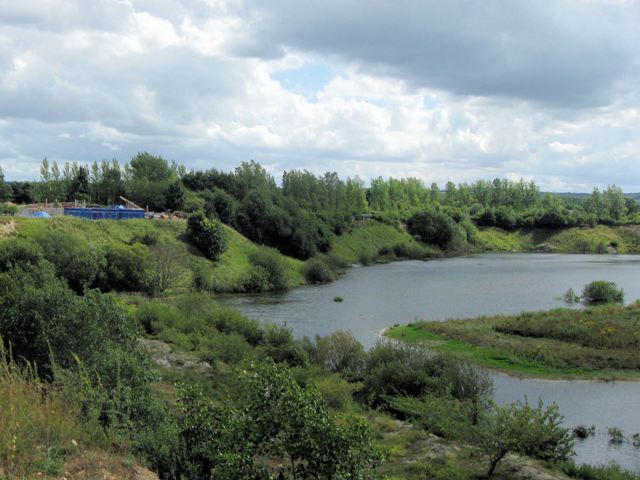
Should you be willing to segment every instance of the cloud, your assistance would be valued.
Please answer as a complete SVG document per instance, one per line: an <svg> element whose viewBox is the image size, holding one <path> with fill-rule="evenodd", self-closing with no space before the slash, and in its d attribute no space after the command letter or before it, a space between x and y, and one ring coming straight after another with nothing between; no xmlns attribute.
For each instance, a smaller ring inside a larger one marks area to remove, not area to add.
<svg viewBox="0 0 640 480"><path fill-rule="evenodd" d="M640 117L638 3L561 0L552 2L455 0L448 2L383 2L275 0L271 2L216 0L27 0L0 6L0 162L8 178L37 178L39 159L90 161L116 157L123 161L145 149L194 168L231 168L241 161L256 159L276 174L292 168L306 168L318 173L333 169L343 176L418 176L426 182L467 181L498 176L535 179L545 188L589 190L595 185L618 184L629 190L640 190Z"/></svg>

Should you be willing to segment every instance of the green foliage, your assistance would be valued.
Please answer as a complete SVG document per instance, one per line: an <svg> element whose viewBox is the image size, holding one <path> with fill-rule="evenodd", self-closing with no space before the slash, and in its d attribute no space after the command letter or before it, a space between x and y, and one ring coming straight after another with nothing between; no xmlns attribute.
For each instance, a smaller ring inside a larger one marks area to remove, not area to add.
<svg viewBox="0 0 640 480"><path fill-rule="evenodd" d="M16 214L18 210L17 206L13 204L9 203L0 203L0 215L8 215L12 216Z"/></svg>
<svg viewBox="0 0 640 480"><path fill-rule="evenodd" d="M389 405L390 409L413 421L429 432L444 438L468 440L469 427L477 422L480 414L484 413L484 409L480 409L477 404L469 400L459 400L451 396L426 395L422 397L399 396L391 399Z"/></svg>
<svg viewBox="0 0 640 480"><path fill-rule="evenodd" d="M392 328L386 333L393 338L412 343L419 343L439 352L452 352L465 357L478 364L508 372L544 377L607 378L628 378L635 377L640 364L637 352L640 347L640 340L636 334L640 325L639 304L625 306L612 304L582 309L556 309L549 311L524 313L512 316L499 316L441 322L423 322Z"/></svg>
<svg viewBox="0 0 640 480"><path fill-rule="evenodd" d="M356 377L362 373L366 363L366 353L363 347L355 338L351 332L339 330L324 337L317 337L315 342L314 361L322 365L330 371L338 373L343 373L352 377Z"/></svg>
<svg viewBox="0 0 640 480"><path fill-rule="evenodd" d="M380 461L380 455L372 445L369 428L360 420L346 418L337 423L330 416L317 391L302 388L293 379L287 370L276 366L264 366L251 371L245 382L242 394L236 408L218 407L209 401L195 388L181 387L179 406L181 413L179 424L185 455L183 469L184 474L193 479L226 478L331 478L360 479Z"/></svg>
<svg viewBox="0 0 640 480"><path fill-rule="evenodd" d="M470 399L480 402L484 401L491 393L493 386L491 379L483 370L455 357L448 355L435 354L423 348L392 342L380 342L370 350L366 364L362 389L360 394L367 403L373 406L385 405L390 397L399 396L421 397L429 394L440 395L451 395L459 399Z"/></svg>
<svg viewBox="0 0 640 480"><path fill-rule="evenodd" d="M219 222L209 219L201 212L196 212L189 217L187 230L190 238L203 254L207 258L216 262L227 248L227 244L225 234Z"/></svg>
<svg viewBox="0 0 640 480"><path fill-rule="evenodd" d="M59 476L62 472L62 465L66 459L77 453L77 449L73 443L85 445L95 443L84 428L79 418L78 405L73 403L57 388L40 380L31 366L18 365L12 361L4 346L0 342L0 464L4 478L31 478L37 471Z"/></svg>
<svg viewBox="0 0 640 480"><path fill-rule="evenodd" d="M618 288L614 282L602 281L593 281L584 287L582 294L582 299L585 304L590 305L596 305L610 303L622 303L624 300L624 294L623 290Z"/></svg>
<svg viewBox="0 0 640 480"><path fill-rule="evenodd" d="M549 461L559 462L565 461L572 453L574 439L570 431L562 425L562 417L559 413L557 405L553 404L545 409L541 400L537 406L532 408L525 399L524 403L518 402L501 407L496 406L490 414L482 416L479 424L475 432L476 443L489 460L489 469L487 475L492 476L499 462L510 452L518 453Z"/></svg>
<svg viewBox="0 0 640 480"><path fill-rule="evenodd" d="M437 245L441 248L446 248L448 243L453 239L455 232L455 222L447 215L443 213L432 211L425 211L414 214L407 221L407 228L410 233L419 237L423 242Z"/></svg>
<svg viewBox="0 0 640 480"><path fill-rule="evenodd" d="M104 292L112 291L127 292L153 292L154 288L150 269L150 265L152 261L148 249L141 245L137 244L132 245L118 244L113 243L109 247L105 253L106 264L97 281L97 286Z"/></svg>
<svg viewBox="0 0 640 480"><path fill-rule="evenodd" d="M334 273L326 262L320 259L313 259L306 262L303 273L307 282L310 283L319 284L328 283L336 279Z"/></svg>
<svg viewBox="0 0 640 480"><path fill-rule="evenodd" d="M265 248L254 251L249 257L251 262L254 267L246 284L246 291L265 291L269 290L282 291L288 289L287 272L287 266L284 260L275 250Z"/></svg>
<svg viewBox="0 0 640 480"><path fill-rule="evenodd" d="M180 210L184 207L185 199L185 193L183 188L180 182L176 181L169 185L166 191L165 208L170 211L175 211Z"/></svg>
<svg viewBox="0 0 640 480"><path fill-rule="evenodd" d="M85 289L92 288L97 282L100 272L106 267L106 260L104 254L92 245L88 244L78 235L73 233L53 230L48 230L39 235L36 239L42 249L45 258L54 265L56 273L59 277L65 279L71 288L81 294Z"/></svg>

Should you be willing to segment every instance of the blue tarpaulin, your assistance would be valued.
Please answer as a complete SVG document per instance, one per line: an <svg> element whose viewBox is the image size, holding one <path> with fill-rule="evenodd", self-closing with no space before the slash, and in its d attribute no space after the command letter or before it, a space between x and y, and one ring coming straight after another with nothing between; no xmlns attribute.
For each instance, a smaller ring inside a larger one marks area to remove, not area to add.
<svg viewBox="0 0 640 480"><path fill-rule="evenodd" d="M112 208L64 208L64 215L93 220L111 219L112 220L141 219L145 219L145 211L136 209L128 209L121 206L117 206Z"/></svg>
<svg viewBox="0 0 640 480"><path fill-rule="evenodd" d="M33 218L51 218L51 217L47 212L41 211L39 211L34 213L30 216Z"/></svg>

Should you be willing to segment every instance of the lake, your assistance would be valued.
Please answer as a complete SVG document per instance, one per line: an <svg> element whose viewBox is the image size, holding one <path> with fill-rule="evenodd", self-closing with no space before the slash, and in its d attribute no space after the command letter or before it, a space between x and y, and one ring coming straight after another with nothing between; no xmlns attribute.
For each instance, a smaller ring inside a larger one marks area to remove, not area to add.
<svg viewBox="0 0 640 480"><path fill-rule="evenodd" d="M237 308L248 316L263 322L286 323L298 337L324 335L340 329L350 330L367 348L378 340L381 329L396 323L408 323L417 319L438 320L547 309L565 306L559 298L569 287L580 293L585 284L593 280L613 281L623 288L627 302L640 298L640 256L521 254L483 254L427 262L407 261L375 266L350 268L337 282L325 285L304 287L280 294L220 296L221 303ZM548 381L495 375L495 400L499 403L507 403L527 397L532 401L542 398L545 403L557 402L568 425L588 424L597 426L597 435L576 445L577 461L594 464L615 461L628 468L640 469L640 448L635 448L629 443L619 446L608 446L607 427L619 426L628 434L640 432L640 382L624 382L606 383L583 381ZM344 302L333 302L335 296L343 297Z"/></svg>

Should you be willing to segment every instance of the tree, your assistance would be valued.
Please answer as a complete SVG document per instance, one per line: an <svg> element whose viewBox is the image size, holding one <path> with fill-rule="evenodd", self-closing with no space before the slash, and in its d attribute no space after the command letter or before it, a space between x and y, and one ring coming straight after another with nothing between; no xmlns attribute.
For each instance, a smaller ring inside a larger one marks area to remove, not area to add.
<svg viewBox="0 0 640 480"><path fill-rule="evenodd" d="M483 417L475 431L476 441L481 450L489 458L489 468L487 476L491 477L500 461L510 452L517 453L548 461L563 461L572 455L573 443L573 437L569 429L562 426L563 417L559 413L557 404L553 404L545 409L540 399L537 407L531 407L525 399L525 403L519 402L504 406L496 406L493 411Z"/></svg>
<svg viewBox="0 0 640 480"><path fill-rule="evenodd" d="M0 165L0 202L3 202L12 199L13 195L13 191L10 185L6 183L3 171Z"/></svg>
<svg viewBox="0 0 640 480"><path fill-rule="evenodd" d="M183 207L185 198L185 194L184 189L179 181L174 181L176 182L171 183L166 191L165 208L170 211L174 211L181 210Z"/></svg>
<svg viewBox="0 0 640 480"><path fill-rule="evenodd" d="M193 243L198 247L205 257L216 262L224 252L227 246L225 233L221 223L215 220L207 218L203 212L196 212L189 217L187 227L188 234Z"/></svg>
<svg viewBox="0 0 640 480"><path fill-rule="evenodd" d="M77 169L70 182L67 195L70 200L74 200L78 199L85 200L89 199L90 194L89 171L87 167L81 166L77 168Z"/></svg>
<svg viewBox="0 0 640 480"><path fill-rule="evenodd" d="M184 444L185 460L183 470L189 478L254 479L361 479L365 473L380 462L380 453L372 444L370 427L363 421L355 418L333 419L321 397L317 391L303 388L294 380L287 368L271 364L252 370L245 379L237 408L218 406L206 398L198 388L181 386L178 405L180 410L179 435Z"/></svg>

